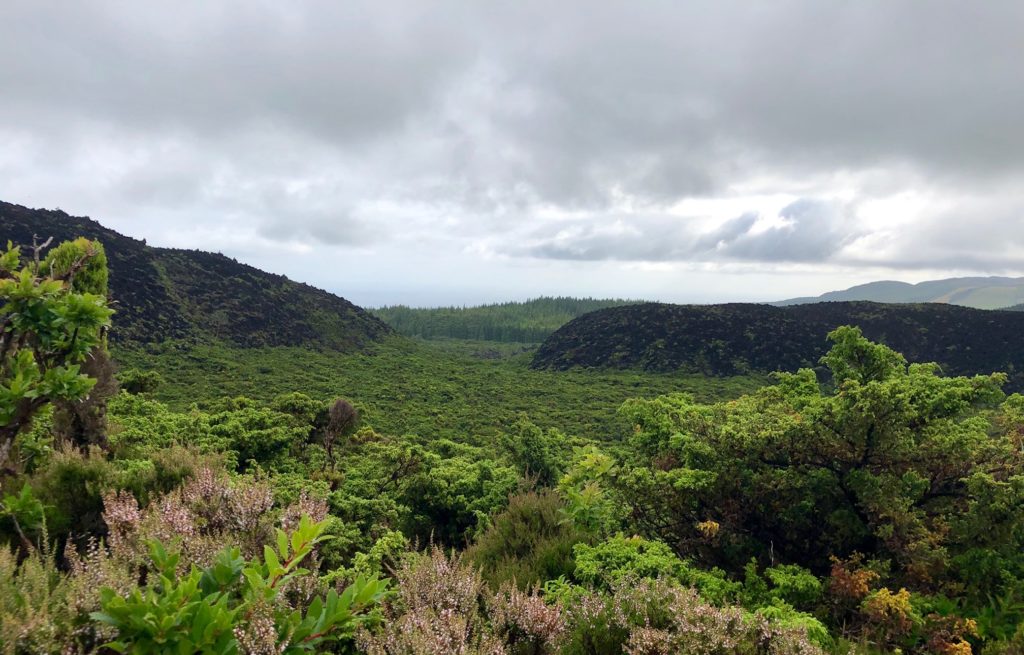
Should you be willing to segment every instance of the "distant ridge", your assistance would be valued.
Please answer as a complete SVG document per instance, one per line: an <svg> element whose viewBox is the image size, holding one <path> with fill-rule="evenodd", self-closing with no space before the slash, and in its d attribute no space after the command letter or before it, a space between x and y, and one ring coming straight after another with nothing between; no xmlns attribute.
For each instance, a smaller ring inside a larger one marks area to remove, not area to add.
<svg viewBox="0 0 1024 655"><path fill-rule="evenodd" d="M82 236L101 241L109 258L111 295L116 311L112 339L124 343L145 343L176 339L196 341L217 340L241 346L311 346L342 350L357 350L392 333L391 328L361 308L331 293L243 264L220 254L191 250L155 248L111 230L88 218L71 216L60 210L32 209L0 201L0 239L20 245L31 245L33 235L58 242Z"/></svg>
<svg viewBox="0 0 1024 655"><path fill-rule="evenodd" d="M947 374L973 374L1000 371L1010 374L1010 390L1024 387L1024 312L988 311L943 304L900 305L862 302L828 302L781 307L759 304L690 305L646 304L598 310L573 320L552 334L539 348L532 363L534 368L560 370L575 368L637 368L656 371L686 370L714 375L732 375L753 372L794 371L802 367L815 367L828 347L826 335L838 325L858 325L868 338L884 343L904 354L910 362L939 362Z"/></svg>
<svg viewBox="0 0 1024 655"><path fill-rule="evenodd" d="M829 301L866 301L886 303L945 303L983 309L999 309L1024 303L1024 278L993 277L964 277L927 281L915 284L896 281L879 281L855 286L844 290L828 292L816 297L793 298L770 304L784 306Z"/></svg>

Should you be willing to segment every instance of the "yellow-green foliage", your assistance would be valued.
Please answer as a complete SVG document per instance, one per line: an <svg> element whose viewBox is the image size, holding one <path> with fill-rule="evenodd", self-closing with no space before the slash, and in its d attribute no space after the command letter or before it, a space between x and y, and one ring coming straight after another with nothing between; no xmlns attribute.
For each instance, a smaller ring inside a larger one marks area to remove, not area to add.
<svg viewBox="0 0 1024 655"><path fill-rule="evenodd" d="M70 276L72 290L78 293L86 293L103 296L108 295L108 282L109 276L106 253L101 242L80 237L72 241L63 242L49 251L42 263L41 272L57 279L65 279Z"/></svg>

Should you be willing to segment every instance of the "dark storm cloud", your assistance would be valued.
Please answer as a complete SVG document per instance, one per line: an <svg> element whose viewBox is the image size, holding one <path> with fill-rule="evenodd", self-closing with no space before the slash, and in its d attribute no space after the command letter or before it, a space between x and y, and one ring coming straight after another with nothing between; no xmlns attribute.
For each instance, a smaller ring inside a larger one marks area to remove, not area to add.
<svg viewBox="0 0 1024 655"><path fill-rule="evenodd" d="M757 207L705 235L666 209L683 198L720 196L736 185L799 197L829 196L808 180L834 175L873 176L899 188L905 178L955 196L1007 188L1024 176L1024 38L1024 2L880 1L845 3L793 0L765 4L716 0L689 2L298 2L54 3L14 0L0 6L0 137L21 144L19 160L0 159L0 196L72 207L144 220L159 208L161 216L230 215L268 237L327 244L389 242L415 229L460 239L468 233L526 239L503 250L548 259L832 261L863 231L849 209L818 200L802 200L783 212L783 224L755 230ZM975 202L894 235L907 243L892 266L948 261L958 242L919 249L920 237L986 218ZM1019 219L996 231L970 234L983 242L969 256L1019 240L1024 230ZM550 208L590 216L558 233L530 217ZM45 165L59 151L60 166Z"/></svg>

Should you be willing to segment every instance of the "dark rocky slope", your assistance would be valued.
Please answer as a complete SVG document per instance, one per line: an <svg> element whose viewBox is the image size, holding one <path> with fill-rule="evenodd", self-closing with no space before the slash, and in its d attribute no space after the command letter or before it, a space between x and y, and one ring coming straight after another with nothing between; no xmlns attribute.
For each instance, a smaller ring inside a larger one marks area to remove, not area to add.
<svg viewBox="0 0 1024 655"><path fill-rule="evenodd" d="M533 367L560 370L578 367L638 368L658 371L689 370L715 375L731 375L749 372L793 371L801 367L814 367L829 347L825 336L838 325L858 325L867 337L886 344L904 354L910 362L939 362L948 374L1008 372L1013 390L1024 387L1024 322L1023 312L980 310L944 304L895 305L864 302L831 302L781 307L758 304L689 305L645 304L599 310L575 319L551 335L538 350L533 361Z"/></svg>
<svg viewBox="0 0 1024 655"><path fill-rule="evenodd" d="M111 230L88 218L71 216L59 210L32 209L0 201L0 240L22 245L32 244L33 235L58 242L83 236L101 241L109 258L111 296L117 311L112 339L124 343L144 343L175 339L198 341L215 340L241 346L301 345L353 351L393 333L387 325L351 302L320 289L245 265L225 256L201 251L155 248Z"/></svg>

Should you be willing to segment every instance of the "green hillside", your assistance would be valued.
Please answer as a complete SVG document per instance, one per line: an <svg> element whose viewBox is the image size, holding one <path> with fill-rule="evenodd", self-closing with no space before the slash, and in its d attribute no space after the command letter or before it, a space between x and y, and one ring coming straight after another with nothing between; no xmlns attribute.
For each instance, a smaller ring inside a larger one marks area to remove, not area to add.
<svg viewBox="0 0 1024 655"><path fill-rule="evenodd" d="M993 277L967 277L928 281L915 284L893 281L881 281L855 286L845 290L828 292L819 296L796 298L773 303L781 306L822 302L865 301L887 303L945 303L983 309L999 309L1024 302L1024 278Z"/></svg>

